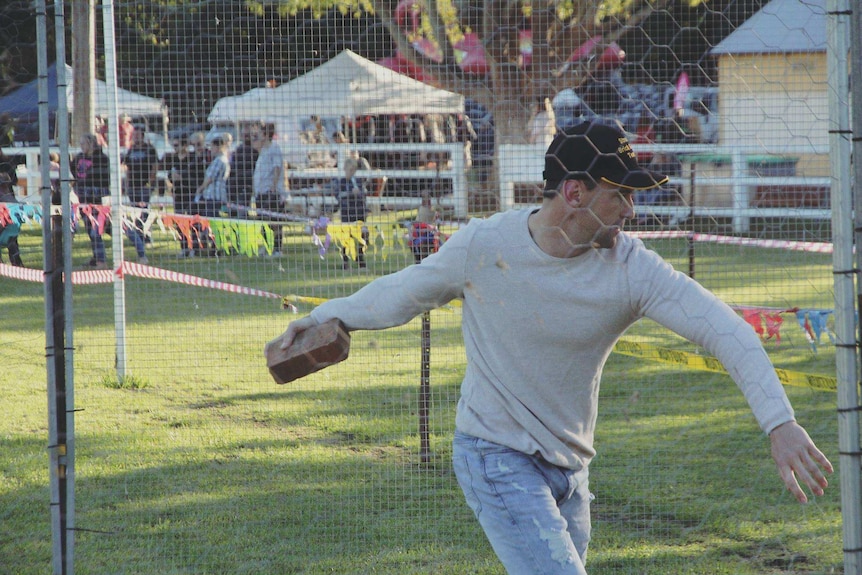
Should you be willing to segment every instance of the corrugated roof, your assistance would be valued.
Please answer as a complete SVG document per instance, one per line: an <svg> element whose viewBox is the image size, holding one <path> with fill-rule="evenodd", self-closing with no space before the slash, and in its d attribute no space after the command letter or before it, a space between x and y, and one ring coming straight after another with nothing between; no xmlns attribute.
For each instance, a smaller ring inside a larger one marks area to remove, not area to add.
<svg viewBox="0 0 862 575"><path fill-rule="evenodd" d="M761 53L820 52L826 51L826 0L772 0L710 51L710 55Z"/></svg>

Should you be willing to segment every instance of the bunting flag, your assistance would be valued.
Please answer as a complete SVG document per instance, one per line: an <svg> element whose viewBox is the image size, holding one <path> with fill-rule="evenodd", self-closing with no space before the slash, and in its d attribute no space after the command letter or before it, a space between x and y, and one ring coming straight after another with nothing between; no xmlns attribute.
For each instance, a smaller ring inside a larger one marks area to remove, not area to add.
<svg viewBox="0 0 862 575"><path fill-rule="evenodd" d="M258 255L262 249L271 254L274 248L274 233L270 225L263 225L259 222L245 220L213 219L209 223L216 248L226 253L234 253L251 257Z"/></svg>
<svg viewBox="0 0 862 575"><path fill-rule="evenodd" d="M81 204L79 209L82 219L89 220L100 235L105 233L107 225L111 218L111 210L110 206L95 204Z"/></svg>
<svg viewBox="0 0 862 575"><path fill-rule="evenodd" d="M798 309L795 314L799 325L802 329L811 348L816 353L821 340L821 335L825 332L831 344L835 344L835 334L827 325L827 321L833 313L833 310L811 309Z"/></svg>
<svg viewBox="0 0 862 575"><path fill-rule="evenodd" d="M835 335L828 325L828 319L834 314L833 310L820 309L780 308L741 306L733 307L764 341L774 339L777 346L781 341L781 330L784 320L781 314L794 314L812 351L817 352L821 337L825 333L831 343L835 343Z"/></svg>
<svg viewBox="0 0 862 575"><path fill-rule="evenodd" d="M121 214L123 227L136 227L147 234L154 225L178 238L183 237L189 245L200 245L199 236L203 234L214 242L217 250L254 257L262 252L273 253L274 235L271 225L279 221L306 222L308 231L320 257L324 258L333 243L355 261L360 246L367 246L362 234L363 222L335 224L325 217L310 220L292 215L258 210L256 215L267 217L270 221L229 218L205 218L197 215L167 214L155 209L127 206L122 206ZM764 341L772 341L780 346L784 319L783 314L793 313L812 350L816 352L824 333L833 344L836 337L827 324L834 312L826 309L774 308L759 306L735 306L736 310ZM693 241L828 254L832 252L832 243L756 239L668 230L630 233L643 239L686 239ZM368 243L372 253L385 260L390 249L411 248L410 222L373 225L373 236ZM0 225L42 225L42 212L40 204L0 204ZM111 220L111 207L98 204L75 204L73 219L88 218L103 234ZM98 283L112 281L112 272L103 270L72 273L74 283ZM1 266L0 276L42 282L42 271ZM227 206L242 213L250 213L247 207L231 205ZM128 268L129 261L115 273L122 275ZM440 242L448 238L440 233Z"/></svg>
<svg viewBox="0 0 862 575"><path fill-rule="evenodd" d="M344 251L345 255L352 260L356 261L360 245L365 248L366 242L362 236L362 230L365 225L362 221L353 223L331 224L327 226L328 233L337 246Z"/></svg>
<svg viewBox="0 0 862 575"><path fill-rule="evenodd" d="M8 225L9 223L41 225L42 217L42 213L41 206L30 204L4 203L0 203L0 225Z"/></svg>
<svg viewBox="0 0 862 575"><path fill-rule="evenodd" d="M203 217L198 215L162 214L161 219L165 227L170 230L174 237L181 236L185 241L185 246L200 246L208 242L200 237L212 238L212 233L209 219Z"/></svg>
<svg viewBox="0 0 862 575"><path fill-rule="evenodd" d="M328 231L328 226L331 220L323 215L316 220L314 220L310 223L309 227L312 237L312 243L318 247L318 251L320 259L324 259L327 252L331 244L332 238ZM321 239L320 235L323 235L323 239Z"/></svg>

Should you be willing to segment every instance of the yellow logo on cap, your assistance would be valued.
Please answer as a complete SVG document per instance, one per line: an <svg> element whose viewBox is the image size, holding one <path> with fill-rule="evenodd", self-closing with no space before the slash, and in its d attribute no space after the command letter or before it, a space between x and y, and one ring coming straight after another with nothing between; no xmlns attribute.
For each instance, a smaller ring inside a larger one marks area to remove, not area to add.
<svg viewBox="0 0 862 575"><path fill-rule="evenodd" d="M635 159L636 156L630 145L626 137L622 137L618 139L619 145L617 152L619 156L627 155L631 159Z"/></svg>

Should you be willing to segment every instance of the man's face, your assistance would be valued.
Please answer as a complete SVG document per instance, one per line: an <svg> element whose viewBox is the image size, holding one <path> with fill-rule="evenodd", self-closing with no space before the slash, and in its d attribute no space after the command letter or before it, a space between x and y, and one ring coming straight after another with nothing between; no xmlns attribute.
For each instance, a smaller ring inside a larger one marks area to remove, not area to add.
<svg viewBox="0 0 862 575"><path fill-rule="evenodd" d="M615 246L617 237L623 227L626 220L634 217L634 210L632 192L601 182L593 189L583 193L583 206L589 216L584 219L586 229L592 232L592 247L611 249Z"/></svg>
<svg viewBox="0 0 862 575"><path fill-rule="evenodd" d="M260 150L264 144L263 135L260 130L253 130L249 132L250 141L252 145L255 149Z"/></svg>

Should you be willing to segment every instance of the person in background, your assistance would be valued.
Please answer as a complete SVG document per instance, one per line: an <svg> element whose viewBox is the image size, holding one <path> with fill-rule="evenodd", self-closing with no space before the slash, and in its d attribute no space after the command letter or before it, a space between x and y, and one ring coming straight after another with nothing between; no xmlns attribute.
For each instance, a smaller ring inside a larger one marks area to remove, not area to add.
<svg viewBox="0 0 862 575"><path fill-rule="evenodd" d="M108 158L99 145L97 135L90 133L82 136L79 141L80 151L73 160L72 170L75 181L75 190L82 206L82 214L87 232L90 239L93 256L88 265L97 269L103 269L107 268L106 259L106 253L99 222L98 208L92 206L102 206L102 198L110 194L110 167Z"/></svg>
<svg viewBox="0 0 862 575"><path fill-rule="evenodd" d="M545 148L550 144L554 137L556 132L556 116L549 98L543 97L538 100L534 107L528 130L527 139L528 143L533 144L542 144Z"/></svg>
<svg viewBox="0 0 862 575"><path fill-rule="evenodd" d="M798 423L780 381L755 331L728 305L623 231L624 223L634 216L632 192L661 185L668 178L641 168L624 133L611 126L587 123L566 129L555 138L545 153L543 202L540 207L498 213L487 219L477 218L451 236L437 251L418 263L377 279L347 297L332 299L316 307L308 316L290 323L281 341L284 350L306 329L337 317L350 330L371 330L403 325L419 314L458 299L462 302L462 333L468 361L456 413L452 457L454 472L468 503L509 575L583 575L591 531L589 466L596 453L594 441L601 376L606 361L620 336L639 319L649 318L697 344L720 360L744 395L760 427L770 437L772 455L785 486L801 502L808 501L799 481L821 496L833 467ZM723 469L719 472L735 474L744 482L745 470Z"/></svg>
<svg viewBox="0 0 862 575"><path fill-rule="evenodd" d="M192 180L189 185L195 190L200 186L204 179L206 170L210 163L211 159L209 151L206 144L206 135L202 132L195 132L190 136L189 141L191 147L192 161L192 167L190 170Z"/></svg>
<svg viewBox="0 0 862 575"><path fill-rule="evenodd" d="M18 167L14 157L6 155L2 148L0 148L0 173L5 174L8 176L12 186L18 185L17 169Z"/></svg>
<svg viewBox="0 0 862 575"><path fill-rule="evenodd" d="M230 158L230 177L228 181L228 197L231 202L246 207L250 206L253 193L253 177L259 152L254 146L253 137L260 132L260 128L256 126L248 126L242 130L242 143L235 149Z"/></svg>
<svg viewBox="0 0 862 575"><path fill-rule="evenodd" d="M333 180L330 185L331 190L338 200L341 223L364 223L361 227L361 237L362 241L357 252L357 262L360 269L366 268L365 252L370 236L368 228L364 225L367 215L366 190L363 181L355 175L359 166L358 159L350 157L344 161L344 176ZM343 270L350 269L350 259L345 248L341 249Z"/></svg>
<svg viewBox="0 0 862 575"><path fill-rule="evenodd" d="M100 148L104 148L108 145L106 137L107 132L105 122L102 116L96 115L94 125L94 131L93 133L96 137Z"/></svg>
<svg viewBox="0 0 862 575"><path fill-rule="evenodd" d="M159 167L167 173L166 188L173 197L174 213L186 213L193 197L194 191L189 192L186 188L188 166L192 160L192 154L189 148L188 136L181 134L172 140L171 145L173 150L165 154Z"/></svg>
<svg viewBox="0 0 862 575"><path fill-rule="evenodd" d="M9 113L5 112L0 115L0 148L13 146L15 138L15 126Z"/></svg>
<svg viewBox="0 0 862 575"><path fill-rule="evenodd" d="M18 235L20 231L20 225L14 221L5 223L0 222L0 246L5 246L7 248L10 264L17 267L24 267L22 259L20 255L20 248L18 242ZM18 203L12 188L12 184L8 174L0 172L0 203ZM0 263L2 263L2 257L0 257Z"/></svg>
<svg viewBox="0 0 862 575"><path fill-rule="evenodd" d="M188 192L187 199L189 203L182 205L187 215L203 215L201 211L205 204L196 202L197 190L205 179L206 171L211 161L209 149L206 144L206 135L202 132L195 132L189 138L190 160L188 166L187 177L184 173L184 187ZM181 241L181 257L193 257L196 253L206 253L210 248L210 240L202 225L196 224L191 229L191 245L186 245L188 241Z"/></svg>
<svg viewBox="0 0 862 575"><path fill-rule="evenodd" d="M133 225L126 228L126 234L134 245L138 258L138 262L146 265L148 263L145 252L145 245L146 241L144 227L148 214L144 208L148 207L152 190L156 189L159 161L157 152L153 146L146 141L144 130L134 130L132 138L132 142L122 160L126 168L126 184L125 193L131 206L144 209L135 220Z"/></svg>
<svg viewBox="0 0 862 575"><path fill-rule="evenodd" d="M222 136L217 136L212 140L210 147L212 159L206 170L203 180L196 190L195 201L198 205L197 213L205 217L218 217L222 206L227 202L227 183L230 173L230 167L226 142Z"/></svg>
<svg viewBox="0 0 862 575"><path fill-rule="evenodd" d="M120 121L118 126L119 146L123 149L128 149L133 145L134 139L134 134L136 130L128 114L121 114Z"/></svg>
<svg viewBox="0 0 862 575"><path fill-rule="evenodd" d="M266 122L258 131L252 133L253 143L258 151L258 155L253 175L253 192L257 209L277 213L282 213L286 211L286 205L288 190L287 177L284 158L281 149L275 141L275 124ZM274 236L273 256L280 256L282 252L283 234L283 226L273 223L272 228Z"/></svg>
<svg viewBox="0 0 862 575"><path fill-rule="evenodd" d="M196 212L206 218L219 217L222 208L227 202L227 182L230 175L230 166L228 154L228 142L221 136L217 136L211 142L210 147L212 159L206 170L203 182L197 187L195 201L198 207ZM214 256L218 253L212 238L201 238L201 242L205 247L202 251L203 255Z"/></svg>
<svg viewBox="0 0 862 575"><path fill-rule="evenodd" d="M172 141L173 152L166 154L163 160L164 168L167 173L167 187L172 192L174 210L175 214L191 214L195 192L203 176L195 177L195 172L199 163L197 162L188 138L185 134L181 134ZM190 257L195 253L185 233L180 233L181 257Z"/></svg>

